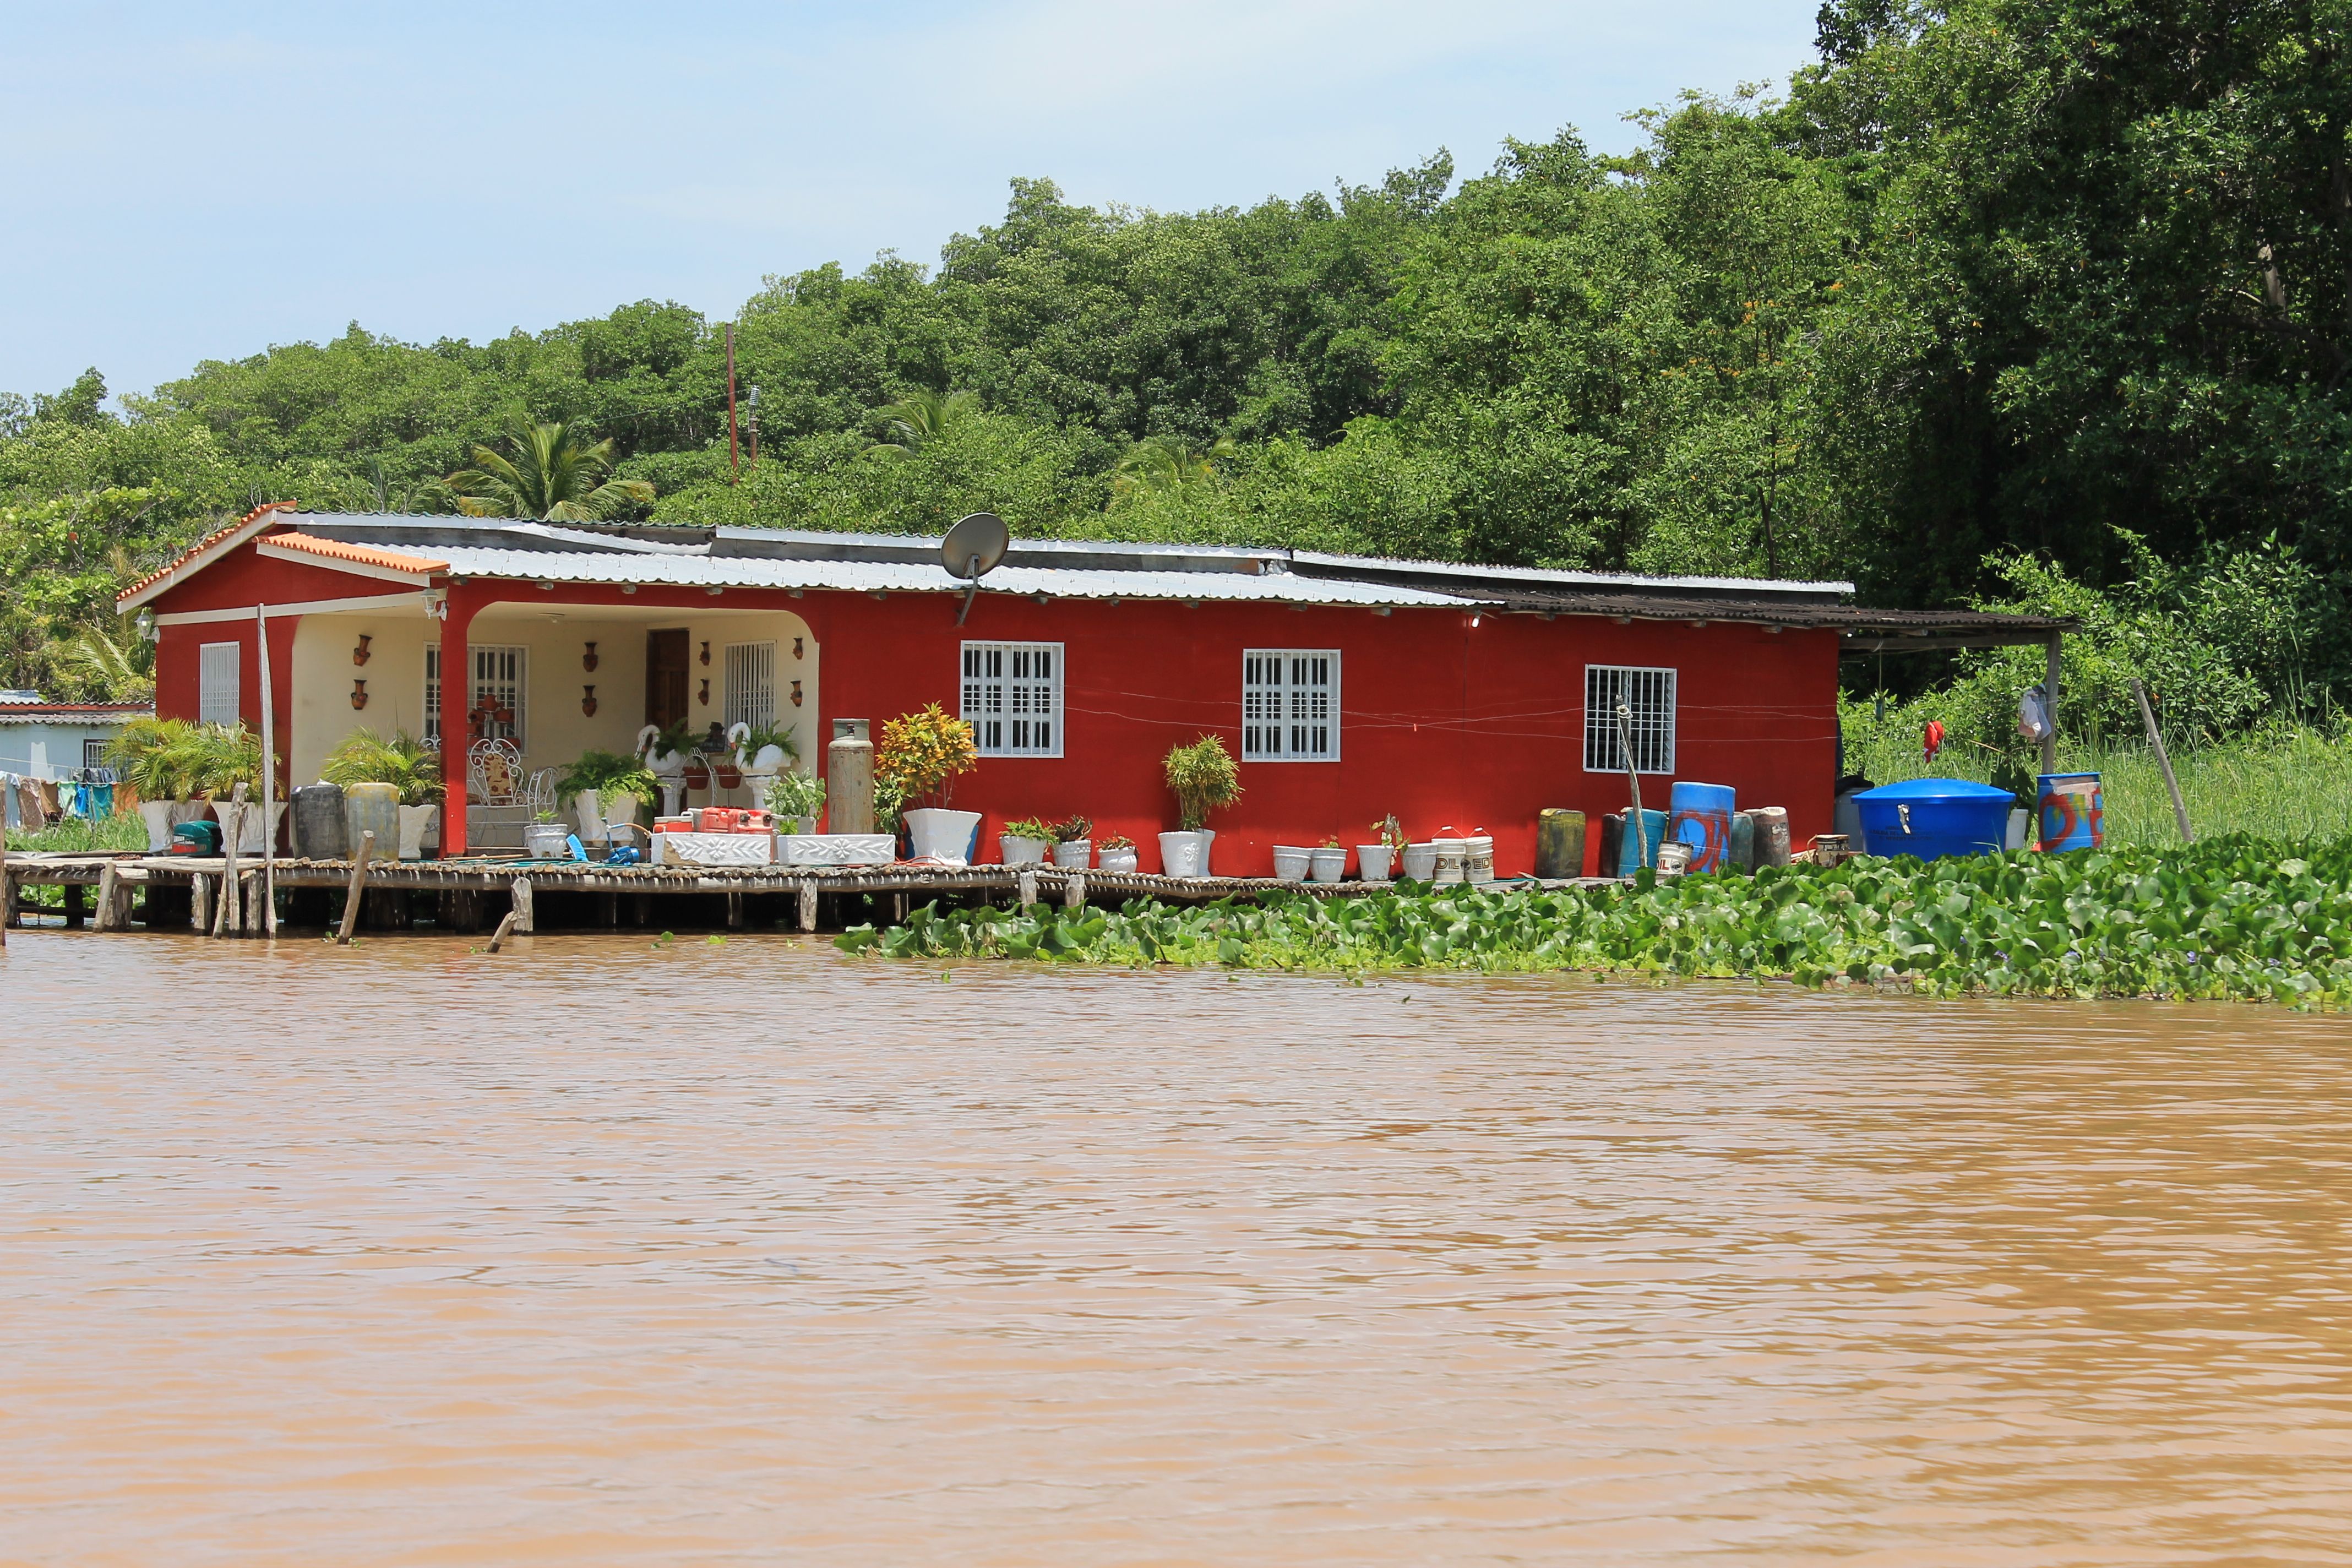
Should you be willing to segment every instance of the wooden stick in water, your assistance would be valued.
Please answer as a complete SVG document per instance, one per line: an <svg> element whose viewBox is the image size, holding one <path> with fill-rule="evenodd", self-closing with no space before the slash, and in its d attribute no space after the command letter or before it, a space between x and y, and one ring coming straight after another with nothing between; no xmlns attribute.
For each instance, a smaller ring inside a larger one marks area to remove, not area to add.
<svg viewBox="0 0 2352 1568"><path fill-rule="evenodd" d="M509 936L515 931L518 922L518 911L510 909L501 920L490 940L488 950L492 954L498 953Z"/></svg>
<svg viewBox="0 0 2352 1568"><path fill-rule="evenodd" d="M516 934L532 934L534 928L533 892L532 884L527 877L517 877L512 881L510 889L513 928Z"/></svg>
<svg viewBox="0 0 2352 1568"><path fill-rule="evenodd" d="M14 922L16 914L13 879L7 868L5 833L0 833L0 949L5 949L6 928Z"/></svg>
<svg viewBox="0 0 2352 1568"><path fill-rule="evenodd" d="M98 893L98 906L95 928L99 932L121 929L121 922L117 919L120 904L119 874L115 865L110 862L101 868Z"/></svg>
<svg viewBox="0 0 2352 1568"><path fill-rule="evenodd" d="M224 869L212 934L218 939L238 934L242 920L240 872L238 848L242 834L246 784L241 782L236 785L222 822Z"/></svg>
<svg viewBox="0 0 2352 1568"><path fill-rule="evenodd" d="M370 861L374 843L374 835L371 829L362 833L348 883L345 905L336 940L338 945L346 945L352 941L358 919Z"/></svg>
<svg viewBox="0 0 2352 1568"><path fill-rule="evenodd" d="M2194 843L2194 835L2174 770L2152 712L2152 709L2142 681L2137 678L2131 678L2130 684L2142 715L2147 733L2169 794L2179 828L2184 843Z"/></svg>

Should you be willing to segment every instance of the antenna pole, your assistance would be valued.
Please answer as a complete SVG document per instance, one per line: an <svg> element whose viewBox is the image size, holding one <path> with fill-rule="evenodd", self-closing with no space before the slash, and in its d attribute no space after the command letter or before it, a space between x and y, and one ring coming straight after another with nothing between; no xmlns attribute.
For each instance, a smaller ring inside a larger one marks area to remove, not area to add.
<svg viewBox="0 0 2352 1568"><path fill-rule="evenodd" d="M730 460L730 485L740 482L740 457L738 444L738 426L734 338L735 331L733 323L730 321L725 328L725 346Z"/></svg>
<svg viewBox="0 0 2352 1568"><path fill-rule="evenodd" d="M981 575L981 558L977 553L969 558L966 574L968 581L968 587L956 619L956 625L960 626L963 625L976 595L978 583Z"/></svg>

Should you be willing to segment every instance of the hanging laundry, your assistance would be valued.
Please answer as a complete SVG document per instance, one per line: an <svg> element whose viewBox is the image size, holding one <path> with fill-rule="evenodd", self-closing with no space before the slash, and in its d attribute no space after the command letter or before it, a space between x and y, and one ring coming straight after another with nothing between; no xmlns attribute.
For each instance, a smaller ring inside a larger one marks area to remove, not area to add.
<svg viewBox="0 0 2352 1568"><path fill-rule="evenodd" d="M1932 763L1939 752L1945 737L1945 727L1940 721L1931 720L1926 723L1923 732L1924 762Z"/></svg>

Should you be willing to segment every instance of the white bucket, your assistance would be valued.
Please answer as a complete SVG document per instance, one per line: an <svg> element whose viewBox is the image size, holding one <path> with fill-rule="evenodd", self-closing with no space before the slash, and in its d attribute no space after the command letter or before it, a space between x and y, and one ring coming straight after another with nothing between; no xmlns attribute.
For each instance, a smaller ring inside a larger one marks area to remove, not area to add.
<svg viewBox="0 0 2352 1568"><path fill-rule="evenodd" d="M1348 851L1343 847L1315 847L1310 854L1310 879L1319 884L1333 884L1344 879Z"/></svg>
<svg viewBox="0 0 2352 1568"><path fill-rule="evenodd" d="M1296 881L1304 879L1310 870L1312 851L1307 847L1276 845L1273 848L1274 876L1276 880Z"/></svg>

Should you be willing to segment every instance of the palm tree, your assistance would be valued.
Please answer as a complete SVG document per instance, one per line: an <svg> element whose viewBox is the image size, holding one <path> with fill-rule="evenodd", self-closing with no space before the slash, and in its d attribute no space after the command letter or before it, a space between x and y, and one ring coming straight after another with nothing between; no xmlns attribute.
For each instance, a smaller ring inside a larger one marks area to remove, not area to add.
<svg viewBox="0 0 2352 1568"><path fill-rule="evenodd" d="M906 457L945 432L976 408L976 395L969 391L947 394L921 388L897 402L880 406L876 412L883 416L891 439L875 442L866 449L869 456Z"/></svg>
<svg viewBox="0 0 2352 1568"><path fill-rule="evenodd" d="M136 699L152 694L153 647L142 637L133 636L127 643L120 642L98 627L87 627L57 648L57 660L63 668L79 671L116 700Z"/></svg>
<svg viewBox="0 0 2352 1568"><path fill-rule="evenodd" d="M651 503L656 488L646 480L608 479L616 457L610 438L589 444L588 432L563 419L551 423L515 426L508 437L515 454L512 459L485 446L473 447L474 467L449 475L446 481L465 515L523 517L557 521L603 521L629 506Z"/></svg>
<svg viewBox="0 0 2352 1568"><path fill-rule="evenodd" d="M1181 437L1157 434L1139 439L1116 463L1114 486L1121 494L1141 489L1171 490L1214 478L1216 460L1232 456L1236 447L1231 437L1223 437L1204 450L1194 448Z"/></svg>

